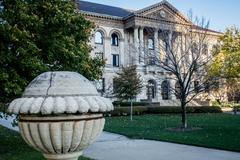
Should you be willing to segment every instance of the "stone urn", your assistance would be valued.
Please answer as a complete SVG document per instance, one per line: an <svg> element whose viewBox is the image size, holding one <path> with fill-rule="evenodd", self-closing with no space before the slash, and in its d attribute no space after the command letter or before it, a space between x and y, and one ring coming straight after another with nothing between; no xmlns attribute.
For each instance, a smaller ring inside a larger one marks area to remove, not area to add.
<svg viewBox="0 0 240 160"><path fill-rule="evenodd" d="M46 72L35 78L28 86L25 90L21 98L13 100L9 106L8 113L19 114L19 127L21 135L27 144L39 151L43 153L44 157L49 160L77 160L82 153L83 150L96 140L96 139L102 132L105 122L103 115L103 113L113 110L113 106L110 100L102 97L98 93L94 85L88 80L80 74L73 72Z"/></svg>

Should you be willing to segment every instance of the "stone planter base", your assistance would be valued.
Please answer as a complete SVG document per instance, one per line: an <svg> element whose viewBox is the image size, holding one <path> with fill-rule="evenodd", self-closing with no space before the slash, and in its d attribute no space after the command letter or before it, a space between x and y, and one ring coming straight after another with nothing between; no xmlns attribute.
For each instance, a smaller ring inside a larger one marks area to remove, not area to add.
<svg viewBox="0 0 240 160"><path fill-rule="evenodd" d="M22 115L20 116L19 125L20 132L23 138L30 146L43 153L44 157L50 160L77 160L80 155L82 154L82 150L89 146L89 145L95 141L102 131L104 126L105 120L102 114L91 114L87 115L72 115L50 116L34 116Z"/></svg>
<svg viewBox="0 0 240 160"><path fill-rule="evenodd" d="M82 155L82 152L75 152L77 153L63 154L59 154L55 155L51 154L43 154L44 157L48 160L78 160L78 157Z"/></svg>

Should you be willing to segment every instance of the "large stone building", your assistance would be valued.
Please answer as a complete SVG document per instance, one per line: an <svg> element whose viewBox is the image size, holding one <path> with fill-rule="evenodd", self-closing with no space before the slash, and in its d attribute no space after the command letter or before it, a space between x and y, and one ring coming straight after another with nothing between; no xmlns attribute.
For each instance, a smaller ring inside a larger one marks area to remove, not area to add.
<svg viewBox="0 0 240 160"><path fill-rule="evenodd" d="M95 23L97 27L91 40L91 44L93 48L92 56L99 56L107 60L102 80L100 80L98 86L99 90L106 94L114 85L113 78L119 70L121 66L132 65L137 65L137 70L143 80L144 86L142 93L138 95L136 99L139 101L144 101L150 98L154 102L173 102L176 100L176 96L168 91L168 85L175 86L176 81L169 79L170 75L162 69L157 67L147 59L144 58L145 52L153 52L159 49L159 45L165 43L161 37L161 31L170 31L171 34L182 32L181 28L185 26L189 26L191 22L173 6L164 0L161 2L139 10L134 11L121 8L78 0L79 9L80 13L84 14L86 18ZM208 29L208 36L212 39L208 43L207 47L208 55L214 43L217 43L217 38L222 34Z"/></svg>

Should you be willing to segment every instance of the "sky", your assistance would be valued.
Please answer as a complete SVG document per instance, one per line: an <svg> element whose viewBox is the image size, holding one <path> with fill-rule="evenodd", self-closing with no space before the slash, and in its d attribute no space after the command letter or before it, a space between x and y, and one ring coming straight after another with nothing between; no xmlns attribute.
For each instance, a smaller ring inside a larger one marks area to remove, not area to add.
<svg viewBox="0 0 240 160"><path fill-rule="evenodd" d="M189 12L191 9L195 16L202 17L203 17L210 22L210 29L214 29L214 30L223 32L226 28L234 25L240 27L240 0L167 0L182 13L183 13L186 17ZM87 1L104 4L129 9L138 10L136 9L141 9L159 2L162 0L84 0Z"/></svg>

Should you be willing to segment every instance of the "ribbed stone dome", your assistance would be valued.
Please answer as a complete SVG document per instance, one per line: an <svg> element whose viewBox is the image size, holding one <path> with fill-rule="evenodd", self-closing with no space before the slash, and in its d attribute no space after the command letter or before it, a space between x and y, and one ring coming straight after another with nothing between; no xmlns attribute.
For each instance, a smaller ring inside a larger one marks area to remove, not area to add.
<svg viewBox="0 0 240 160"><path fill-rule="evenodd" d="M52 114L61 114L65 113L72 114L76 113L99 112L104 112L113 110L113 106L110 100L100 96L99 95L94 85L87 79L81 75L75 72L47 72L40 75L33 80L28 86L25 90L22 98L15 99L9 106L8 112L16 114L41 114L45 115Z"/></svg>
<svg viewBox="0 0 240 160"><path fill-rule="evenodd" d="M82 96L91 95L95 96L99 95L94 85L87 79L81 75L75 72L47 72L40 75L33 80L28 86L25 90L23 94L23 97L42 96L47 96L45 95L52 96L59 96L78 95Z"/></svg>

